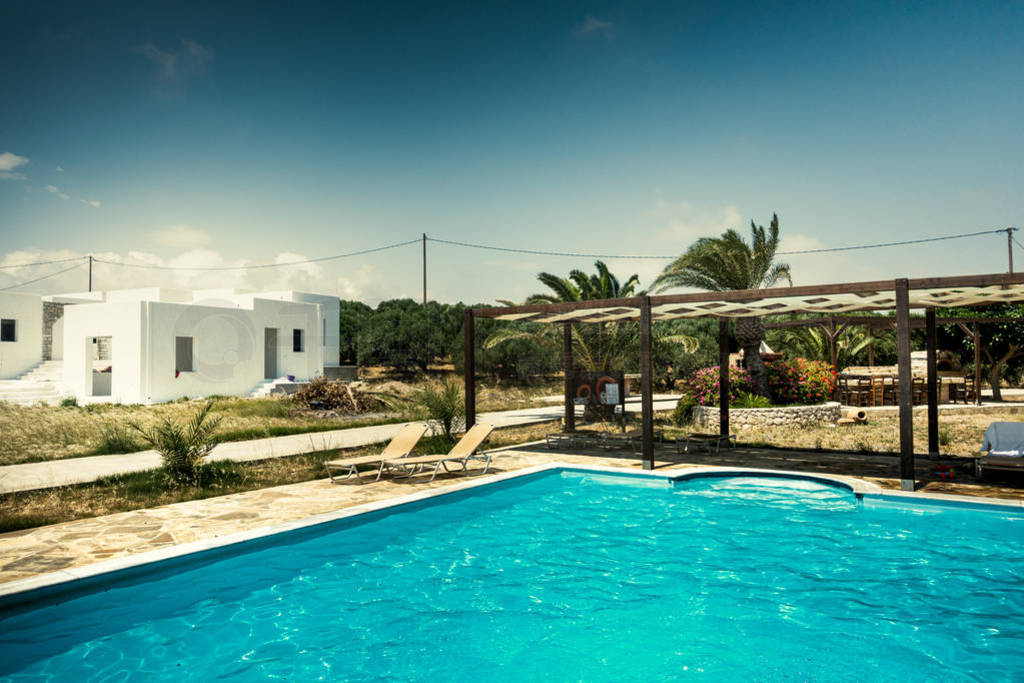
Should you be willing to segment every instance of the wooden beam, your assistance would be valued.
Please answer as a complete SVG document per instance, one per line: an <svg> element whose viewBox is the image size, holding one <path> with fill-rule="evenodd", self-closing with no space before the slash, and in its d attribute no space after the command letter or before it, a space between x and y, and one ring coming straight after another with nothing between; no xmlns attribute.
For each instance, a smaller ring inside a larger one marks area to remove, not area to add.
<svg viewBox="0 0 1024 683"><path fill-rule="evenodd" d="M466 309L464 315L464 380L465 384L464 395L467 430L475 424L476 410L475 375L475 347L474 314L472 309Z"/></svg>
<svg viewBox="0 0 1024 683"><path fill-rule="evenodd" d="M564 385L564 432L571 433L575 431L574 381L573 352L572 347L572 323L566 321L563 325L562 366L565 378Z"/></svg>
<svg viewBox="0 0 1024 683"><path fill-rule="evenodd" d="M729 379L729 320L719 318L719 359L720 375L719 382L720 386L719 409L720 426L719 431L720 435L727 436L729 432L729 400L730 396Z"/></svg>
<svg viewBox="0 0 1024 683"><path fill-rule="evenodd" d="M926 313L926 355L927 377L927 412L928 434L928 452L932 455L939 455L938 414L938 389L937 366L937 339L936 318L934 308L927 308Z"/></svg>
<svg viewBox="0 0 1024 683"><path fill-rule="evenodd" d="M652 470L654 466L653 390L651 346L651 305L649 297L645 296L641 300L640 315L640 343L642 426L642 453L643 469Z"/></svg>
<svg viewBox="0 0 1024 683"><path fill-rule="evenodd" d="M981 343L980 339L979 324L975 323L973 326L973 335L972 335L974 351L974 366L973 370L974 376L974 381L975 401L976 405L981 405L981 353L980 349Z"/></svg>
<svg viewBox="0 0 1024 683"><path fill-rule="evenodd" d="M898 388L900 451L900 477L902 490L913 491L915 486L913 431L913 409L911 399L911 384L912 378L910 356L909 283L907 279L896 279L895 284L897 331Z"/></svg>

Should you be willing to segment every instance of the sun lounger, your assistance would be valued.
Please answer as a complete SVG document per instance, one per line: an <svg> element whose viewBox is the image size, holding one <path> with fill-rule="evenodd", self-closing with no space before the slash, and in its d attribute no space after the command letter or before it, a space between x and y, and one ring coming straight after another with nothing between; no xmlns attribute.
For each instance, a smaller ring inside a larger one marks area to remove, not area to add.
<svg viewBox="0 0 1024 683"><path fill-rule="evenodd" d="M996 469L1020 471L1024 469L1024 423L1012 422L995 422L990 424L985 433L982 445L979 451L988 453L975 460L976 475L981 479L985 469Z"/></svg>
<svg viewBox="0 0 1024 683"><path fill-rule="evenodd" d="M713 446L717 455L723 444L728 448L735 447L735 436L705 433L691 433L683 437L679 437L675 440L677 453L681 454L689 451L691 445L710 452Z"/></svg>
<svg viewBox="0 0 1024 683"><path fill-rule="evenodd" d="M380 454L356 457L325 462L325 466L332 483L346 480L353 475L362 483L358 468L359 465L381 465L384 460L396 460L407 457L428 429L427 425L423 423L411 423L400 429ZM345 477L337 478L333 470L339 470L345 472ZM378 480L382 469L378 469Z"/></svg>
<svg viewBox="0 0 1024 683"><path fill-rule="evenodd" d="M479 448L488 437L493 429L493 425L485 424L479 424L471 427L447 455L431 455L385 460L381 462L378 477L387 468L402 469L408 478L432 465L433 471L430 481L434 480L441 467L449 473L449 463L460 465L463 472L467 471L467 465L470 460L475 459L485 460L485 465L481 474L485 474L488 470L491 462L491 455L485 452L479 451Z"/></svg>

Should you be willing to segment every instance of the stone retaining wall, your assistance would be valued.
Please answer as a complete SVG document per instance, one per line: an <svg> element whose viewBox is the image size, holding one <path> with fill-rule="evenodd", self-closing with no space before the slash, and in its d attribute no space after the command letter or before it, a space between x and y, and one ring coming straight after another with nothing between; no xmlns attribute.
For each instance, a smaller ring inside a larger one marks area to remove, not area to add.
<svg viewBox="0 0 1024 683"><path fill-rule="evenodd" d="M741 409L731 408L729 412L730 430L780 426L808 427L823 423L835 424L841 415L839 402L829 402L824 404L815 405ZM713 431L719 429L719 410L717 406L706 407L698 406L694 408L693 417L694 424L700 428Z"/></svg>

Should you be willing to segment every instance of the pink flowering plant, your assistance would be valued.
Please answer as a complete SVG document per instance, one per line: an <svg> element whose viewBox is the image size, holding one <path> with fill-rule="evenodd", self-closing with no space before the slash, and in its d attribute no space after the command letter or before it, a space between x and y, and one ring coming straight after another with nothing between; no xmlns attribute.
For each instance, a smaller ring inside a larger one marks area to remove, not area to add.
<svg viewBox="0 0 1024 683"><path fill-rule="evenodd" d="M720 370L718 365L697 370L689 380L689 388L693 401L699 406L713 406L718 405L720 396L720 385L719 380ZM730 366L729 371L729 385L730 405L734 403L741 393L745 393L751 391L751 380L748 372L744 369Z"/></svg>
<svg viewBox="0 0 1024 683"><path fill-rule="evenodd" d="M817 404L830 400L836 384L837 374L829 363L798 358L775 360L766 364L769 388L773 402L779 404L802 404L806 405Z"/></svg>

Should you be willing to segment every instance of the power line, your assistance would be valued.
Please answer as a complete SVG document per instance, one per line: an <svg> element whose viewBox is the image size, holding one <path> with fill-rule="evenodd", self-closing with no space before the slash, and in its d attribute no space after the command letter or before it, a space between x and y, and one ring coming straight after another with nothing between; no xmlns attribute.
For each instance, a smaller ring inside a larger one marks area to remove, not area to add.
<svg viewBox="0 0 1024 683"><path fill-rule="evenodd" d="M489 250L510 253L580 258L617 259L649 259L674 260L679 256L653 255L630 255L569 252L515 248L456 241L427 237L428 241L470 248ZM848 251L899 246L972 237L993 234L1000 234L1006 231L1004 229L986 230L976 232L892 242L826 248L776 252L776 255L793 255Z"/></svg>
<svg viewBox="0 0 1024 683"><path fill-rule="evenodd" d="M282 267L335 260L389 250L418 243L422 240L418 238L409 241L363 250L342 254L281 263L260 264L237 266L206 267L167 266L152 264L145 264L131 263L95 258L95 262L118 266L147 269L183 271L224 271L247 270Z"/></svg>
<svg viewBox="0 0 1024 683"><path fill-rule="evenodd" d="M650 255L634 255L602 254L550 251L515 248L486 245L427 237L428 241L457 246L511 253L518 253L536 255L582 258L617 259L674 259L678 256Z"/></svg>
<svg viewBox="0 0 1024 683"><path fill-rule="evenodd" d="M69 267L53 273L2 288L0 288L0 291L5 291L17 288L57 276L75 269L82 265L81 263L77 263Z"/></svg>
<svg viewBox="0 0 1024 683"><path fill-rule="evenodd" d="M784 252L776 252L776 255L791 255L846 251L868 249L908 245L965 238L993 234L1000 234L1006 232L1005 228L981 231L977 232L901 241L840 247L804 250Z"/></svg>
<svg viewBox="0 0 1024 683"><path fill-rule="evenodd" d="M0 269L12 269L26 267L45 265L75 261L81 261L86 259L86 256L78 256L69 258L28 263L0 266Z"/></svg>

